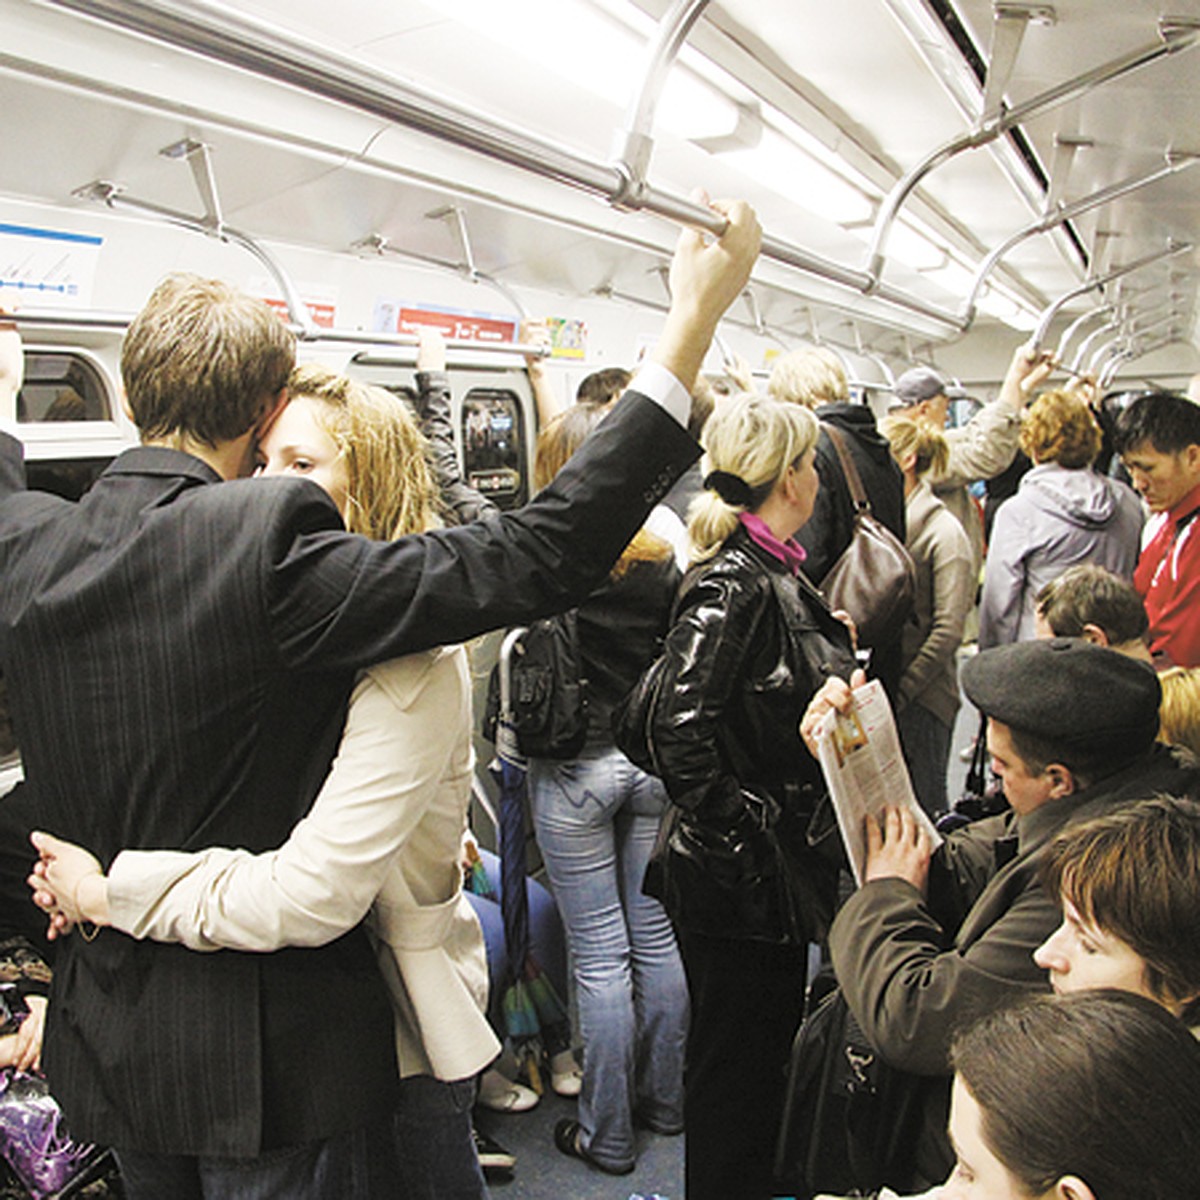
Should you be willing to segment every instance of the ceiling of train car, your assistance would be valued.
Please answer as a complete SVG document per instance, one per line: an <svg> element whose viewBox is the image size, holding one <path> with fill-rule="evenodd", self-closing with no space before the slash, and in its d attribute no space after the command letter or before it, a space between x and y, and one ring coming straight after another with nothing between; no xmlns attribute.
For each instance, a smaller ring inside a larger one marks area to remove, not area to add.
<svg viewBox="0 0 1200 1200"><path fill-rule="evenodd" d="M644 214L614 212L602 202L359 113L251 79L165 48L147 42L143 69L128 79L129 35L94 27L72 48L56 31L83 27L80 18L29 0L0 0L8 32L0 57L0 106L22 115L15 132L36 154L9 150L0 166L0 192L58 201L91 178L115 179L140 198L173 208L200 211L189 171L157 153L185 133L210 142L226 220L259 236L340 250L373 233L418 253L455 261L460 252L449 226L425 215L451 199L465 205L479 267L513 284L587 293L601 286L659 301L664 293L654 271L673 240L668 223ZM697 182L720 194L750 194L771 234L835 263L862 270L875 211L893 182L934 148L968 131L978 118L983 89L934 12L951 10L946 0L824 0L712 0L690 36L658 111L649 181L682 196ZM237 6L293 37L302 37L606 163L641 75L643 44L669 0L436 0L251 0ZM1034 171L1044 169L1056 200L1070 202L1154 168L1166 152L1200 152L1196 50L1166 58L1032 119L1023 126L1034 168L1006 140L965 153L926 177L889 241L884 280L934 308L959 311L973 270L988 250L1041 215L1047 197ZM1059 231L1032 238L1003 260L989 304L1005 306L1008 324L1028 327L1040 308L1083 280L1087 255L1106 270L1200 232L1200 208L1193 177L1183 171L1075 220L1076 243ZM1005 94L1015 104L1156 39L1160 13L1150 0L1124 0L1097 20L1090 0L1035 5L1053 20L1027 23ZM764 262L758 295L766 322L794 334L812 322L805 309L839 308L827 324L874 347L893 344L896 329L940 339L953 329L809 275ZM1195 289L1191 256L1141 273L1137 290L1177 293L1180 325L1191 331ZM954 9L986 62L992 49L995 6L988 0L958 0ZM30 67L104 79L107 102L44 77L30 90ZM1060 148L1063 137L1086 142L1070 155Z"/></svg>

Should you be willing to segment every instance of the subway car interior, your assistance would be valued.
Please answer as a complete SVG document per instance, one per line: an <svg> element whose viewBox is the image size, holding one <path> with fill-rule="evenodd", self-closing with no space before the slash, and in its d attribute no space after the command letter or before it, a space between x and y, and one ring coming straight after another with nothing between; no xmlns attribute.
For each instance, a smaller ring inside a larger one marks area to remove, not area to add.
<svg viewBox="0 0 1200 1200"><path fill-rule="evenodd" d="M812 345L837 351L857 401L886 413L898 375L928 365L962 388L964 413L995 398L1014 350L1027 341L1053 355L1056 383L1091 374L1104 392L1183 391L1200 368L1200 195L1191 168L1200 163L1200 4L1195 0L838 0L343 0L0 0L0 301L25 343L25 381L15 410L31 487L76 499L138 435L122 404L119 358L123 333L158 281L173 271L220 278L271 303L297 335L298 357L400 393L412 388L420 326L437 327L447 339L454 433L465 479L506 511L529 500L539 419L525 365L532 352L562 406L588 373L636 365L654 344L670 300L667 269L681 225L719 235L724 221L699 196L748 199L764 227L763 251L748 285L720 325L704 369L715 380L741 368L761 387L780 353ZM573 1103L550 1094L528 1116L485 1115L483 1128L517 1153L516 1171L491 1179L494 1195L516 1198L684 1196L680 1139L640 1132L637 1172L615 1181L553 1152L550 1129ZM482 768L493 747L478 739L475 822L481 843L494 846L497 787ZM485 638L472 659L478 708L499 637ZM532 349L519 338L527 320L545 322L550 338Z"/></svg>

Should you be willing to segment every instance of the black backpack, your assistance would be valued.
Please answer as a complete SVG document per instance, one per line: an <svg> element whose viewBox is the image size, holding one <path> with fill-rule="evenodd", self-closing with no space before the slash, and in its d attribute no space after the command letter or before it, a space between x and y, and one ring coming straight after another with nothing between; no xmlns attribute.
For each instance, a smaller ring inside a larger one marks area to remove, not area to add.
<svg viewBox="0 0 1200 1200"><path fill-rule="evenodd" d="M521 754L537 758L568 759L576 757L584 745L588 728L587 679L583 676L576 609L563 614L536 620L519 637L513 647L509 663L511 717ZM498 661L491 673L483 721L483 735L494 742L500 711L500 674L503 664Z"/></svg>

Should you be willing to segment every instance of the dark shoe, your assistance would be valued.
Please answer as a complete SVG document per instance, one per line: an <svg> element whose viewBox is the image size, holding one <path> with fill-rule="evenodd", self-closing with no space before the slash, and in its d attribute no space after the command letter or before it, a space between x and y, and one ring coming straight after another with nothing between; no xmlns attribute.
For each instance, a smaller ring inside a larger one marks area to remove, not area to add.
<svg viewBox="0 0 1200 1200"><path fill-rule="evenodd" d="M579 1121L569 1118L563 1118L556 1123L554 1131L554 1140L556 1148L565 1155L576 1158L607 1174L616 1175L626 1175L633 1172L635 1163L631 1163L627 1166L618 1168L611 1167L601 1163L592 1157L582 1146L579 1139L581 1128Z"/></svg>
<svg viewBox="0 0 1200 1200"><path fill-rule="evenodd" d="M491 1137L481 1132L473 1124L472 1133L476 1153L481 1167L485 1172L496 1171L510 1173L515 1169L516 1157Z"/></svg>
<svg viewBox="0 0 1200 1200"><path fill-rule="evenodd" d="M651 1119L635 1109L633 1116L633 1124L635 1128L648 1131L661 1136L672 1137L680 1135L684 1132L684 1126L681 1124L677 1126L666 1126Z"/></svg>

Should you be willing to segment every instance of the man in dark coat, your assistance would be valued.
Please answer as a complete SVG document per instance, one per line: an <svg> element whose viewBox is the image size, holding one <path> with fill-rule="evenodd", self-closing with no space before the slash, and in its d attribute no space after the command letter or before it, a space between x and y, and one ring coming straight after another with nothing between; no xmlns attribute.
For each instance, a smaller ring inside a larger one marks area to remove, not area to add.
<svg viewBox="0 0 1200 1200"><path fill-rule="evenodd" d="M382 544L346 534L330 497L304 479L241 481L258 435L282 403L295 349L289 332L266 307L214 281L175 277L160 286L127 334L121 361L128 399L145 444L120 456L78 505L21 489L20 443L0 431L0 654L26 770L51 831L83 842L107 865L121 848L243 846L254 852L280 843L315 797L335 750L356 668L566 608L589 593L698 448L682 429L689 391L720 315L743 288L758 250L760 227L745 204L714 205L729 222L716 243L685 232L672 267L673 302L654 361L600 429L532 505L493 520ZM390 1003L360 927L325 947L263 954L200 954L103 930L92 940L68 938L57 963L46 1041L45 1068L76 1136L117 1147L131 1198L278 1195L349 1198L391 1194L375 1158L387 1148L397 1075Z"/></svg>
<svg viewBox="0 0 1200 1200"><path fill-rule="evenodd" d="M874 517L904 543L906 530L903 474L890 453L888 441L879 433L873 413L867 405L851 403L846 372L839 355L824 347L814 347L788 353L775 363L768 386L775 399L801 404L813 411L822 424L814 459L820 482L813 513L796 537L807 554L802 570L817 587L852 541L856 507L829 429L840 431L845 447L857 471ZM872 674L881 680L894 704L900 677L901 632L898 628L893 641L872 648Z"/></svg>
<svg viewBox="0 0 1200 1200"><path fill-rule="evenodd" d="M828 939L832 961L849 1008L869 1042L889 1066L912 1076L920 1117L913 1163L898 1165L888 1183L900 1189L943 1181L955 1161L945 1133L950 1082L949 1049L954 1034L979 1016L1028 991L1049 987L1031 954L1061 923L1057 897L1044 893L1038 876L1046 844L1066 825L1159 793L1196 795L1200 772L1178 761L1171 750L1156 742L1160 687L1149 665L1079 639L1054 639L1011 644L982 652L963 667L963 688L988 719L988 749L1013 811L977 822L951 835L930 859L928 844L907 815L890 809L882 828L872 823L865 882L839 912ZM830 681L804 718L806 736L828 707L849 708L849 691L841 681Z"/></svg>

